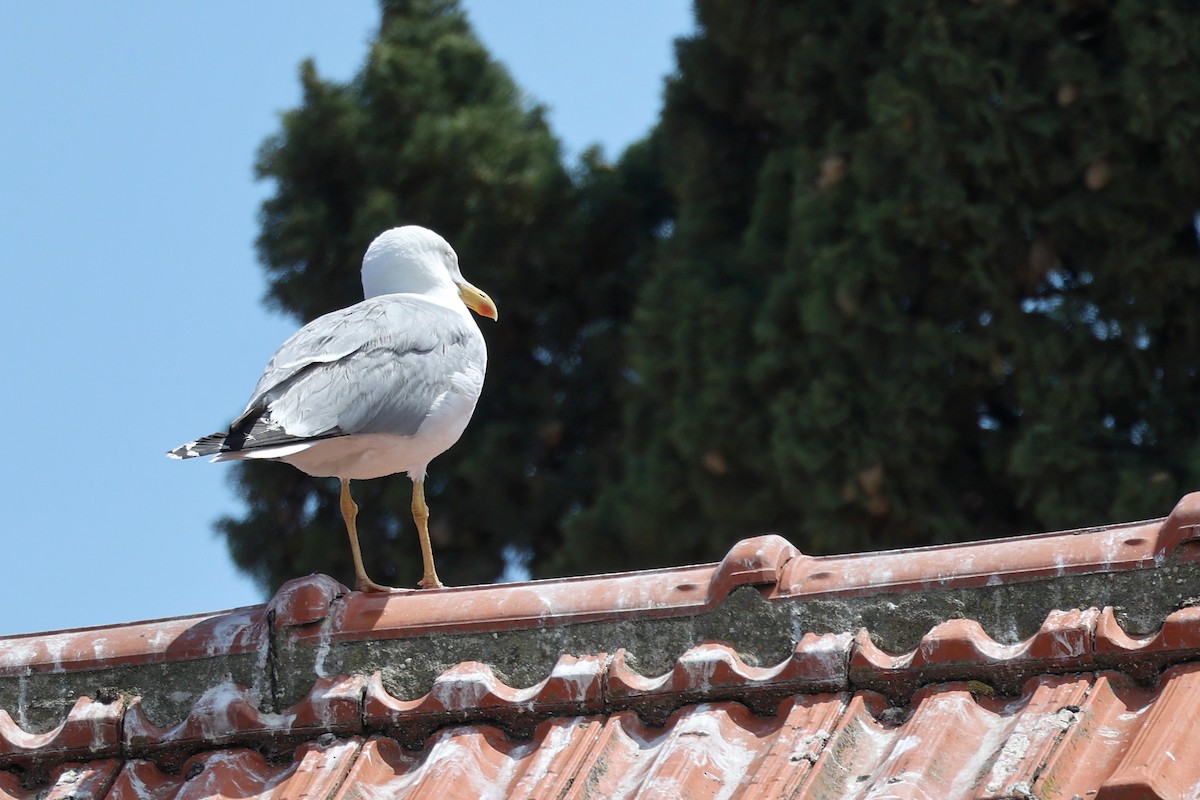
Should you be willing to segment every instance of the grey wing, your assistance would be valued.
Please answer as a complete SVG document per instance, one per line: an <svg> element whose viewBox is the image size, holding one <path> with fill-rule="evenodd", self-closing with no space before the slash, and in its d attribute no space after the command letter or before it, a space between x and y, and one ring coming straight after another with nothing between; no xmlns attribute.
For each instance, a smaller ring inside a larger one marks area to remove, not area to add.
<svg viewBox="0 0 1200 800"><path fill-rule="evenodd" d="M421 299L393 296L374 298L314 320L290 338L270 361L239 423L248 423L262 433L277 431L269 442L363 433L415 434L433 406L451 388L457 376L484 368L486 354L478 327L453 311Z"/></svg>

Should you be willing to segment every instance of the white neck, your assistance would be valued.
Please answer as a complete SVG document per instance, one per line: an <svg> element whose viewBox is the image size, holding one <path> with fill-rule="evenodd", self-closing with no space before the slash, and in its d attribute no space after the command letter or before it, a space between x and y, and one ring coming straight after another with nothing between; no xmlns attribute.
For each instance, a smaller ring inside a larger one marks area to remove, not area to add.
<svg viewBox="0 0 1200 800"><path fill-rule="evenodd" d="M368 298L386 294L408 293L457 297L457 290L443 262L435 253L428 250L408 247L402 241L391 240L374 242L364 258L361 273L364 296Z"/></svg>
<svg viewBox="0 0 1200 800"><path fill-rule="evenodd" d="M378 264L370 264L364 263L362 271L362 284L365 298L388 294L407 293L427 295L440 295L447 294L452 297L457 297L457 292L443 269L439 267L440 276L434 272L414 268L398 269Z"/></svg>

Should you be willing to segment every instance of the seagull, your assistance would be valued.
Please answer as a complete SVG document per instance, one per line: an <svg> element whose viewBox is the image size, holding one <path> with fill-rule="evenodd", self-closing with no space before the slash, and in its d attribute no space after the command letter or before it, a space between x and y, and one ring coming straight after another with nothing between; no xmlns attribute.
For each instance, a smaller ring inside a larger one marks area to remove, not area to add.
<svg viewBox="0 0 1200 800"><path fill-rule="evenodd" d="M224 431L184 444L166 454L178 460L213 454L213 461L262 459L286 462L313 476L340 478L340 508L349 538L358 591L394 591L369 579L362 561L356 525L358 508L351 495L349 482L406 472L413 483L411 510L419 537L423 563L422 588L440 588L428 532L429 511L423 492L428 463L459 440L475 408L484 380L487 355L483 336L470 311L497 321L497 308L489 296L463 279L455 250L439 235L421 226L403 226L383 232L368 247L360 269L365 300L311 321L288 339L269 361L242 414Z"/></svg>

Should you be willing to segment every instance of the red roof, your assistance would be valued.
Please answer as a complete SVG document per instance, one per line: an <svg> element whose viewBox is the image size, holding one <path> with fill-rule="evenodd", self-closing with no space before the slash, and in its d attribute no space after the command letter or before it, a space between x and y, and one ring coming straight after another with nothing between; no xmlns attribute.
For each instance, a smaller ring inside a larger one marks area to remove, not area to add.
<svg viewBox="0 0 1200 800"><path fill-rule="evenodd" d="M290 582L267 605L208 615L0 639L0 794L15 797L538 797L733 797L1092 798L1193 797L1200 793L1200 747L1189 726L1200 710L1200 544L1200 495L1190 495L1164 520L979 543L813 559L774 535L743 541L719 564L593 577L382 595L355 594L322 575Z"/></svg>

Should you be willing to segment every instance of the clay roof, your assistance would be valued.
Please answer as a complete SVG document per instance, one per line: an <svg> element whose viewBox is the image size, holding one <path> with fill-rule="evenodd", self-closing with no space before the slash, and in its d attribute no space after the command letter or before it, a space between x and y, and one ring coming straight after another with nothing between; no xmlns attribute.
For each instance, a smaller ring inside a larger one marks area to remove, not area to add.
<svg viewBox="0 0 1200 800"><path fill-rule="evenodd" d="M777 535L743 540L718 564L612 575L385 595L356 594L323 575L292 581L265 605L206 615L0 639L0 795L19 798L328 797L535 797L539 798L704 797L1093 798L1194 797L1200 785L1200 744L1190 727L1200 710L1200 495L1188 495L1165 520L976 543L834 557L806 557Z"/></svg>

